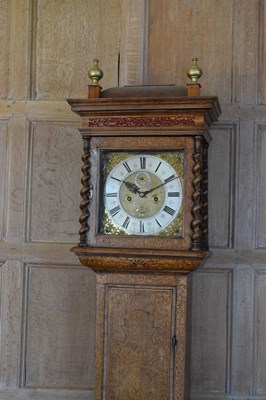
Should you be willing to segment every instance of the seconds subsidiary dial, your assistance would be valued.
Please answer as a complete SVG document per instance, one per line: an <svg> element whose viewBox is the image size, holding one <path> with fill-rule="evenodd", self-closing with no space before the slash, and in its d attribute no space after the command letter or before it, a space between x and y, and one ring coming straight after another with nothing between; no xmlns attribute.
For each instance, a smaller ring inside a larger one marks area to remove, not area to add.
<svg viewBox="0 0 266 400"><path fill-rule="evenodd" d="M104 207L109 219L118 229L127 234L132 235L150 235L159 234L172 224L177 217L181 207L182 201L182 185L178 173L167 161L160 157L148 154L141 154L129 157L118 163L109 173L106 179L104 190Z"/></svg>

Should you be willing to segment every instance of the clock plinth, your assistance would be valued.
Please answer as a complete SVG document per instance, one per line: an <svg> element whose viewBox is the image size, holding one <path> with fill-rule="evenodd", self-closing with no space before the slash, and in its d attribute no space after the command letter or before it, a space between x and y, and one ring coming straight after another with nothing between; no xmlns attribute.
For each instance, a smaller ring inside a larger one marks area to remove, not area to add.
<svg viewBox="0 0 266 400"><path fill-rule="evenodd" d="M140 400L185 400L188 387L186 383L186 351L190 345L187 335L187 324L189 320L189 287L190 273L200 266L208 251L208 145L211 139L208 129L211 124L217 120L221 111L217 97L186 96L186 88L168 87L115 88L100 92L98 98L68 100L72 110L82 117L83 122L80 132L84 140L82 187L80 243L72 249L83 264L96 272L97 294L95 400L105 400L133 398Z"/></svg>

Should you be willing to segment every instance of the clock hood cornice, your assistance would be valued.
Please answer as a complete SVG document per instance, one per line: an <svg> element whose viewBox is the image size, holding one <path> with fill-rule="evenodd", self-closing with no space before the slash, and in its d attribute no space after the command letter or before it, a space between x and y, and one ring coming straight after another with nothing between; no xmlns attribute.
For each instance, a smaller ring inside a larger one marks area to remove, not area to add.
<svg viewBox="0 0 266 400"><path fill-rule="evenodd" d="M196 128L196 130L205 129L218 120L221 110L218 98L213 96L187 96L187 88L171 85L165 86L142 86L118 87L112 88L99 92L97 96L86 99L68 99L71 109L83 119L83 129L94 130L105 130L116 127L117 129L130 128L132 123L136 132L143 127L147 128L151 127L156 130L161 128L175 130Z"/></svg>

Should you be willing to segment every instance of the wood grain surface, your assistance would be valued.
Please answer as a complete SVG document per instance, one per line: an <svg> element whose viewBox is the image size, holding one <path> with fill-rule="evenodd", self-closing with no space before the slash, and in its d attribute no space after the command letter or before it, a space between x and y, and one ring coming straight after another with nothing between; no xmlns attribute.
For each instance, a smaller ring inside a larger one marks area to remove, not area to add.
<svg viewBox="0 0 266 400"><path fill-rule="evenodd" d="M81 348L87 349L93 341L94 321L87 316L95 308L94 289L94 273L81 270L77 258L68 250L78 242L78 225L81 166L79 148L80 138L76 128L82 124L64 99L87 97L87 72L94 58L98 58L105 75L101 83L104 89L122 84L177 84L183 86L187 83L186 71L193 57L198 57L203 73L201 81L203 95L219 96L223 115L211 130L210 161L210 238L212 255L201 270L193 274L192 335L194 346L191 369L191 400L242 399L254 400L266 398L265 358L266 338L265 314L266 228L265 128L266 124L265 37L266 0L108 0L56 0L0 0L0 214L0 302L1 348L0 371L0 397L4 400L57 400L92 399L93 357L90 346L89 360L82 359ZM73 339L73 321L60 324L54 318L42 326L42 336L46 341L40 349L41 339L35 336L39 328L36 310L41 309L49 319L52 302L56 314L65 306L64 316L77 311L82 329L82 346ZM23 347L30 337L35 344L25 358ZM81 290L81 300L70 302L66 295ZM34 291L26 272L29 265L34 271ZM30 371L29 384L37 387L23 387L25 369ZM67 335L61 341L50 333L65 330ZM40 368L45 359L58 369ZM55 275L62 284L59 295L55 289ZM74 278L74 273L77 266L77 276L90 274L89 278ZM78 377L73 371L78 364L82 372ZM64 349L71 349L72 356L64 355ZM52 168L56 170L47 179L47 172ZM51 300L48 296L50 284L53 289ZM38 296L38 288L48 295ZM31 314L24 313L26 303ZM76 309L82 301L81 313ZM65 363L64 356L73 358Z"/></svg>

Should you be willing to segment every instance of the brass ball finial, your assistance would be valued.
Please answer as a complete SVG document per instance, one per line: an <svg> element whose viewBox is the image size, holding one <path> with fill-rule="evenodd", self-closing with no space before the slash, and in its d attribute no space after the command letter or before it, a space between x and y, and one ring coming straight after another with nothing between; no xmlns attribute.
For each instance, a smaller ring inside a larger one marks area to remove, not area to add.
<svg viewBox="0 0 266 400"><path fill-rule="evenodd" d="M103 72L99 67L98 62L99 64L99 60L94 58L92 68L89 69L88 74L88 75L91 80L93 85L98 85L99 80L103 77Z"/></svg>
<svg viewBox="0 0 266 400"><path fill-rule="evenodd" d="M193 58L191 67L187 70L187 75L192 82L193 83L197 83L198 79L202 76L202 69L198 66L197 61L198 63L198 58Z"/></svg>

